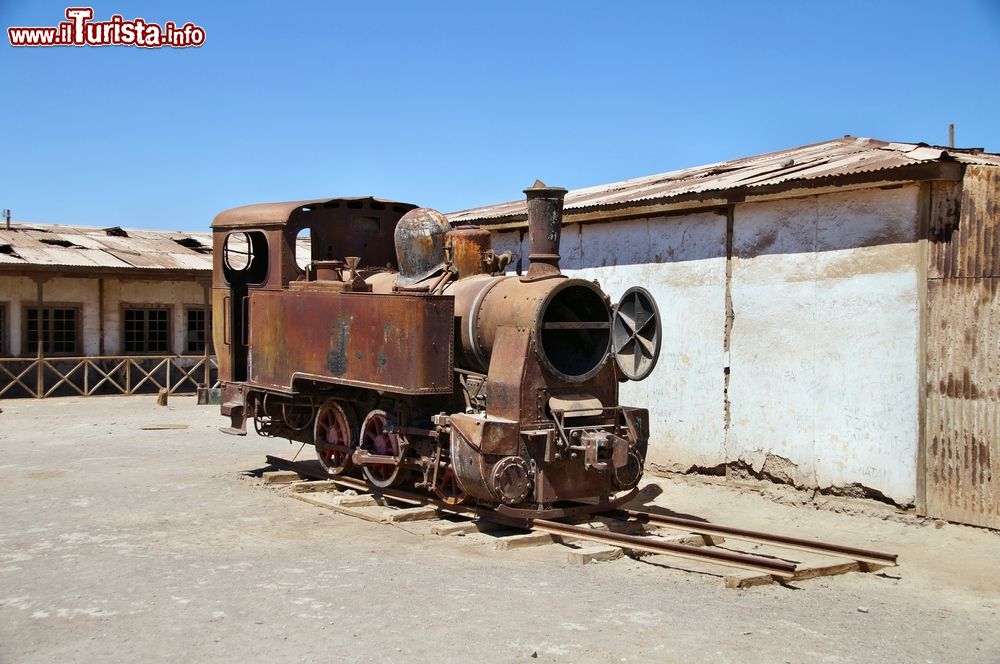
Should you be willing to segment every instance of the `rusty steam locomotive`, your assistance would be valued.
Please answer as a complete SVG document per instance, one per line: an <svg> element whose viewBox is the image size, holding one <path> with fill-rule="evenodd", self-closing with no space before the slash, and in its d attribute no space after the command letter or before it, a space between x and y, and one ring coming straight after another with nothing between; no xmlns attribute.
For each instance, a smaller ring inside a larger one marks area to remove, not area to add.
<svg viewBox="0 0 1000 664"><path fill-rule="evenodd" d="M331 476L360 470L369 484L382 489L408 483L431 490L448 503L477 501L517 515L554 513L567 500L608 507L631 495L641 477L648 436L648 410L618 404L619 382L646 378L658 359L660 333L658 312L650 294L640 287L629 289L615 307L596 282L566 277L558 266L564 190L538 183L526 190L530 252L526 272L508 275L511 252L494 253L489 232L473 225L453 226L437 211L375 198L349 198L246 206L223 212L214 219L213 331L223 389L222 414L232 419L225 431L242 436L250 418L258 433L313 444L321 464ZM296 238L307 229L311 247L309 261L296 262Z"/></svg>

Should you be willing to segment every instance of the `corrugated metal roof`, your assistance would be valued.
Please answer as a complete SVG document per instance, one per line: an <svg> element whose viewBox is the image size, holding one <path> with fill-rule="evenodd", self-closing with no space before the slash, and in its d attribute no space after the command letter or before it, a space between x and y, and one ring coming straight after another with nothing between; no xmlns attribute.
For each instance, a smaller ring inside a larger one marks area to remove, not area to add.
<svg viewBox="0 0 1000 664"><path fill-rule="evenodd" d="M19 222L12 224L10 231L0 226L0 262L4 265L43 266L58 266L99 269L106 268L130 270L193 270L210 272L212 268L211 233L164 232L141 230L103 229L90 227L36 224Z"/></svg>
<svg viewBox="0 0 1000 664"><path fill-rule="evenodd" d="M1000 165L1000 155L921 144L897 143L848 136L840 139L762 155L690 168L570 191L566 196L564 208L568 213L631 204L638 206L656 203L669 203L672 199L706 194L705 198L718 198L722 193L738 189L753 189L776 184L802 182L822 187L822 179L897 169L908 166L936 161L951 161L968 164ZM447 217L454 223L482 222L487 225L525 217L525 201L520 200L449 213Z"/></svg>

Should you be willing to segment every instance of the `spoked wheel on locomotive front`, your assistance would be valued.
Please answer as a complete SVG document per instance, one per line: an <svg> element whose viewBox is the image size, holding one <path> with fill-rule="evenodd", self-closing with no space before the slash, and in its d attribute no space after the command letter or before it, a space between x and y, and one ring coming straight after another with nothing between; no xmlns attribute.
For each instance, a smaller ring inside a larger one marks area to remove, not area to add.
<svg viewBox="0 0 1000 664"><path fill-rule="evenodd" d="M361 426L359 441L361 450L371 455L394 458L395 463L389 463L387 459L364 463L362 470L365 478L372 486L385 489L397 486L405 480L407 474L400 464L401 458L400 451L406 443L405 438L391 427L386 410L376 409L369 412Z"/></svg>
<svg viewBox="0 0 1000 664"><path fill-rule="evenodd" d="M317 455L322 466L329 474L335 476L345 474L353 468L352 455L354 442L357 438L357 418L351 405L334 399L329 399L320 406L316 416L314 428L314 442Z"/></svg>
<svg viewBox="0 0 1000 664"><path fill-rule="evenodd" d="M471 498L463 489L458 479L450 462L445 461L442 468L439 464L436 483L433 488L435 495L444 503L450 505L460 505L468 503Z"/></svg>

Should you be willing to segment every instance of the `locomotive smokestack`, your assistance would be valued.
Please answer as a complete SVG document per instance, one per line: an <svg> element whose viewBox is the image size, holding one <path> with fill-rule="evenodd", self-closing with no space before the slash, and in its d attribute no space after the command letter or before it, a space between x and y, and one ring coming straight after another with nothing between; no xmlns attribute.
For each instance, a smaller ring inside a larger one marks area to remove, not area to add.
<svg viewBox="0 0 1000 664"><path fill-rule="evenodd" d="M524 190L527 200L530 251L528 272L522 281L533 281L561 275L559 264L560 259L559 250L561 233L563 201L568 190L558 187L548 187L540 180L536 180L533 186Z"/></svg>

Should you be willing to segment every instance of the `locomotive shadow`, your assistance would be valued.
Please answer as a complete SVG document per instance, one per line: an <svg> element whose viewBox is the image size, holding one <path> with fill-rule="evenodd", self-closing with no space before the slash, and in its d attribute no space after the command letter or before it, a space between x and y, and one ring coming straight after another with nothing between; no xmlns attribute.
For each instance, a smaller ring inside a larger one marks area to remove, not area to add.
<svg viewBox="0 0 1000 664"><path fill-rule="evenodd" d="M243 477L251 477L259 479L263 478L266 473L283 471L283 469L272 464L266 463L259 467L239 471L239 475ZM322 470L322 467L317 459L293 459L293 460L306 466L314 467L318 470ZM303 476L302 480L310 479Z"/></svg>
<svg viewBox="0 0 1000 664"><path fill-rule="evenodd" d="M239 473L241 476L248 477L253 477L258 479L262 478L265 473L281 470L275 466L268 464L257 468L244 470Z"/></svg>
<svg viewBox="0 0 1000 664"><path fill-rule="evenodd" d="M653 484L649 484L641 489L636 497L621 507L628 509L641 509L652 514L680 518L709 524L709 520L701 516L672 510L668 508L654 503L655 500L664 493L663 489L659 485Z"/></svg>

